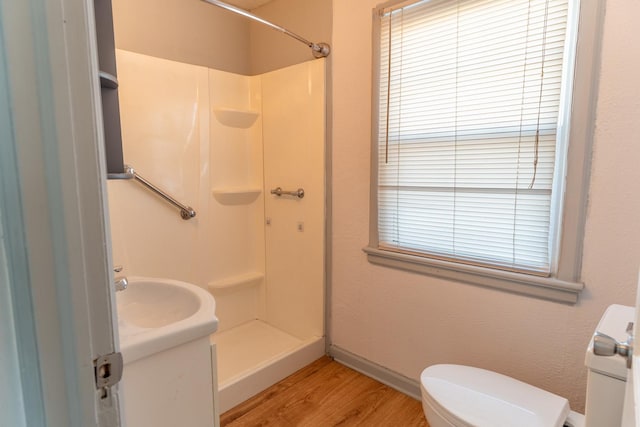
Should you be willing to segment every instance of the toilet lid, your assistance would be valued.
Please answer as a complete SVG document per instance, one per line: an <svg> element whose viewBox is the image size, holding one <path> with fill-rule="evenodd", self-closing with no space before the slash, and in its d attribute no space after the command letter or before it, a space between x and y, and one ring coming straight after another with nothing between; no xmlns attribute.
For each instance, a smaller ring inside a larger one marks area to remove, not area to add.
<svg viewBox="0 0 640 427"><path fill-rule="evenodd" d="M570 412L568 401L561 397L504 375L482 369L459 365L434 365L424 370L421 375L421 381L423 396L431 405L435 405L438 412L456 426L494 427L561 427Z"/></svg>

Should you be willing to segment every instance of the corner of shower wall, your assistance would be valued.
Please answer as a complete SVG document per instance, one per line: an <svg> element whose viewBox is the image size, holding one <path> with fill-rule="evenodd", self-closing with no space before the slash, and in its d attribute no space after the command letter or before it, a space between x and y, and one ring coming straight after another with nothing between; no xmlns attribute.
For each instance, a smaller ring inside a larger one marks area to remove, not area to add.
<svg viewBox="0 0 640 427"><path fill-rule="evenodd" d="M213 196L210 200L211 224L210 257L208 267L210 275L209 288L217 301L217 313L220 320L220 331L227 330L246 322L265 316L265 268L263 167L262 118L261 84L260 79L209 69L210 129L210 187Z"/></svg>
<svg viewBox="0 0 640 427"><path fill-rule="evenodd" d="M325 349L324 330L325 152L325 60L314 60L254 77L253 87L262 95L261 136L264 178L262 195L264 207L261 241L264 245L263 312L253 321L213 335L218 351L219 408L224 412L296 371L324 354ZM278 187L293 192L279 196L269 191ZM221 320L228 314L221 313L223 304L218 297ZM304 197L292 191L304 188Z"/></svg>

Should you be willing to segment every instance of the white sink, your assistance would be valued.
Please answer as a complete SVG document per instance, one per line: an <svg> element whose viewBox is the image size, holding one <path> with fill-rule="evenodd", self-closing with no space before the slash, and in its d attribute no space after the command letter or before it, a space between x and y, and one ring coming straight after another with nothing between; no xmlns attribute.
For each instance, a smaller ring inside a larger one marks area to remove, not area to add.
<svg viewBox="0 0 640 427"><path fill-rule="evenodd" d="M195 285L175 280L140 277L130 277L127 289L116 293L120 344L125 364L179 345L207 336L216 331L218 323L215 313L215 301L212 295Z"/></svg>

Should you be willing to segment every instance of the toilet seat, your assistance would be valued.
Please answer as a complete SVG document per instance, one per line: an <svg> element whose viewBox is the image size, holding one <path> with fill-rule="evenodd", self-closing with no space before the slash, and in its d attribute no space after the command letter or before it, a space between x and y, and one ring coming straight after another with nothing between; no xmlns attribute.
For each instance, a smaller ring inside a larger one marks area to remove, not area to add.
<svg viewBox="0 0 640 427"><path fill-rule="evenodd" d="M482 369L459 365L434 365L425 369L421 375L421 385L423 404L426 413L438 417L441 425L449 425L457 427L562 427L570 411L568 401L561 397L507 376ZM428 419L429 423L438 424Z"/></svg>

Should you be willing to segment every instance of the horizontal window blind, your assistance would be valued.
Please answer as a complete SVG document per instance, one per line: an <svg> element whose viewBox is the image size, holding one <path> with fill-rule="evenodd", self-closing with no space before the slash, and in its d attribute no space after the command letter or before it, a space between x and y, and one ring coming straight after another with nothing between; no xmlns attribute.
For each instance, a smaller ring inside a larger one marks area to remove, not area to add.
<svg viewBox="0 0 640 427"><path fill-rule="evenodd" d="M383 10L380 15L378 151L378 245L384 249L544 275L550 272L552 251L551 224L556 216L552 209L556 155L559 150L558 133L565 38L568 10L567 0L433 0L417 2Z"/></svg>

